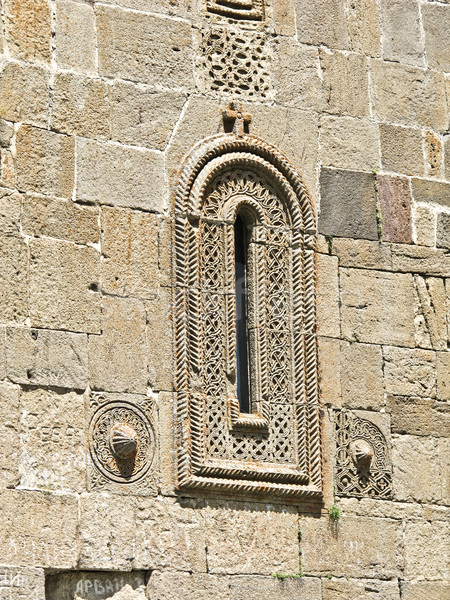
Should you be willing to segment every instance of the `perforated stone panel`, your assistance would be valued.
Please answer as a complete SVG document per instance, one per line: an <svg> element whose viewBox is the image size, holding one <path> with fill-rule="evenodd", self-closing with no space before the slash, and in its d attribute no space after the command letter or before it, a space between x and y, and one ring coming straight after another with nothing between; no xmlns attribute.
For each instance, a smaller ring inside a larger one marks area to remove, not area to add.
<svg viewBox="0 0 450 600"><path fill-rule="evenodd" d="M271 88L265 35L249 31L239 32L229 29L215 27L201 33L199 60L199 69L205 91L209 90L219 92L224 92L235 96L264 98L270 95Z"/></svg>

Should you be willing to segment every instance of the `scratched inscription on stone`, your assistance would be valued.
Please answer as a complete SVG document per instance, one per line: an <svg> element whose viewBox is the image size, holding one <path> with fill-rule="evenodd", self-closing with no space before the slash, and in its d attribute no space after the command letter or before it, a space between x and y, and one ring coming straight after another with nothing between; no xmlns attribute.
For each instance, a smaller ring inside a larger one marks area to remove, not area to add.
<svg viewBox="0 0 450 600"><path fill-rule="evenodd" d="M81 572L60 573L48 575L46 579L46 600L112 600L116 598L126 598L130 600L145 600L146 571L137 571L129 573L79 571Z"/></svg>

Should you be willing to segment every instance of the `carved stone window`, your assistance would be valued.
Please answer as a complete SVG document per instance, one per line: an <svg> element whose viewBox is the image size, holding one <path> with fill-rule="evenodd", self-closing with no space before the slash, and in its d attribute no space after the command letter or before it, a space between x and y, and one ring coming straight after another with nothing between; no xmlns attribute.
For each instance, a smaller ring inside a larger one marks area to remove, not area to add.
<svg viewBox="0 0 450 600"><path fill-rule="evenodd" d="M175 202L175 318L177 369L176 380L178 423L178 484L180 488L212 488L226 491L268 492L286 496L319 496L321 488L320 441L314 303L314 263L315 221L309 198L301 179L280 152L254 136L226 134L206 140L192 150L181 171ZM237 352L237 331L236 250L240 243L236 235L245 236L246 304L246 340L248 372L248 389L246 401L239 397L237 367L246 368Z"/></svg>

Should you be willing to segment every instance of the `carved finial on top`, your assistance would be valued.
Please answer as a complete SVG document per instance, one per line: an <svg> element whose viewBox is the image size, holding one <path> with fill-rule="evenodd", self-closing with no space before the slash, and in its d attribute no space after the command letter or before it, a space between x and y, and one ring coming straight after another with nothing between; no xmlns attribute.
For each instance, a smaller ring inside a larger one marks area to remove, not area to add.
<svg viewBox="0 0 450 600"><path fill-rule="evenodd" d="M224 124L224 128L226 132L232 132L238 136L242 136L247 133L249 133L249 125L252 120L252 115L249 113L243 112L241 104L236 102L232 101L227 108L222 111L222 113Z"/></svg>

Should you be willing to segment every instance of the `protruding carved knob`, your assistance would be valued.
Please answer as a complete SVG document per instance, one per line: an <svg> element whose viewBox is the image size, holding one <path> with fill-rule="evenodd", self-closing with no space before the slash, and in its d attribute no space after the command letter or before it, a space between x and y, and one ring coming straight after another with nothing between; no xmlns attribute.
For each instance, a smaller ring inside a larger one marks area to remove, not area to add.
<svg viewBox="0 0 450 600"><path fill-rule="evenodd" d="M374 455L373 447L367 442L363 440L355 440L352 444L351 450L353 459L357 467L367 469L369 468Z"/></svg>
<svg viewBox="0 0 450 600"><path fill-rule="evenodd" d="M138 435L132 426L126 423L118 423L111 428L109 440L111 451L115 458L121 460L129 459L136 454L138 439Z"/></svg>

